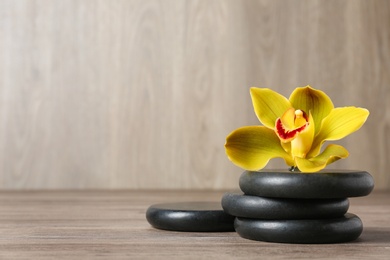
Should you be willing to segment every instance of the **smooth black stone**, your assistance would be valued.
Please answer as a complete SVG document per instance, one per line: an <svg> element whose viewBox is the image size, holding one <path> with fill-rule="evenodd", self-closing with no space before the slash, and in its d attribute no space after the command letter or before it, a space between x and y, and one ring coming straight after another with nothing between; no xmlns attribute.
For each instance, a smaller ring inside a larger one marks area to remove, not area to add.
<svg viewBox="0 0 390 260"><path fill-rule="evenodd" d="M183 202L181 203L157 204L149 207L146 213L146 217L149 223L154 227L160 229L175 231L200 232L215 232L234 231L234 217L225 213L219 202Z"/></svg>
<svg viewBox="0 0 390 260"><path fill-rule="evenodd" d="M343 198L364 196L369 194L372 190L374 186L374 181L372 177L368 172L362 171L335 171L325 170L314 173L309 173L293 172L286 170L269 170L267 171L245 171L241 176L239 182L240 188L245 194L250 195L266 197L285 198L310 198L314 199L333 198Z"/></svg>
<svg viewBox="0 0 390 260"><path fill-rule="evenodd" d="M316 219L341 217L346 213L349 207L349 203L348 199L286 199L270 198L246 195L235 193L226 193L222 199L222 207L227 214L239 217L261 219Z"/></svg>
<svg viewBox="0 0 390 260"><path fill-rule="evenodd" d="M236 231L241 237L253 240L260 241L284 243L310 244L339 243L352 241L357 239L362 232L363 226L360 218L353 214L347 213L344 217L331 219L305 220L260 220L240 218L236 218L235 223L235 227Z"/></svg>

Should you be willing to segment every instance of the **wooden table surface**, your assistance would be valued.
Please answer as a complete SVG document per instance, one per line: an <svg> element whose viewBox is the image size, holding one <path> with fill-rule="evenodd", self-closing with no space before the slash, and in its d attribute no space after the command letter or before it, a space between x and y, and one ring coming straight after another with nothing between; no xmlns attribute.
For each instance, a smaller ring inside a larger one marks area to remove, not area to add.
<svg viewBox="0 0 390 260"><path fill-rule="evenodd" d="M0 259L157 259L183 258L200 259L227 259L231 258L244 259L300 259L311 258L356 259L390 259L390 192L375 192L367 197L350 199L351 206L349 211L358 215L364 223L364 231L358 240L351 243L316 245L282 244L251 241L240 237L234 232L222 233L198 233L172 232L153 229L145 219L145 213L148 206L155 203L182 201L219 201L224 192L208 191L31 191L27 192L4 191L0 193Z"/></svg>

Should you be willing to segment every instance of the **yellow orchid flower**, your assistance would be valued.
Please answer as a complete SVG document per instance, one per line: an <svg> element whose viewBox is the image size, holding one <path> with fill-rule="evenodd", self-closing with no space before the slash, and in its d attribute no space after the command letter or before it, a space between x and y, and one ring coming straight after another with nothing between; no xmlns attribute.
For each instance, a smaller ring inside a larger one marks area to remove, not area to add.
<svg viewBox="0 0 390 260"><path fill-rule="evenodd" d="M234 164L247 170L259 170L265 167L270 159L278 157L283 158L286 164L303 172L316 172L324 168L329 164L349 155L348 151L340 145L330 144L321 152L322 144L328 140L338 140L358 130L365 122L369 114L367 109L355 107L349 107L335 108L330 98L322 91L307 86L295 89L288 99L276 92L266 88L251 88L250 92L255 112L263 126L248 126L237 129L227 136L225 147L227 156Z"/></svg>

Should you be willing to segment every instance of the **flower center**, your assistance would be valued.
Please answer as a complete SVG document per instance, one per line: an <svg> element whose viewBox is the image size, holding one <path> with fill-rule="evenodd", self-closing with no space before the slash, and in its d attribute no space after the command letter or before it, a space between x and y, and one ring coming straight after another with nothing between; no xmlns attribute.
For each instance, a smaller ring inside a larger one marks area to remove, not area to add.
<svg viewBox="0 0 390 260"><path fill-rule="evenodd" d="M303 111L298 109L290 108L281 117L276 120L275 131L278 136L283 143L286 143L291 141L301 132L307 127L308 123L308 118L307 114Z"/></svg>
<svg viewBox="0 0 390 260"><path fill-rule="evenodd" d="M303 115L303 111L298 109L299 110L295 110L295 113L296 117L302 117Z"/></svg>
<svg viewBox="0 0 390 260"><path fill-rule="evenodd" d="M300 127L304 125L308 122L308 118L307 114L303 111L298 109L299 110L295 110L295 114L294 123L295 127Z"/></svg>

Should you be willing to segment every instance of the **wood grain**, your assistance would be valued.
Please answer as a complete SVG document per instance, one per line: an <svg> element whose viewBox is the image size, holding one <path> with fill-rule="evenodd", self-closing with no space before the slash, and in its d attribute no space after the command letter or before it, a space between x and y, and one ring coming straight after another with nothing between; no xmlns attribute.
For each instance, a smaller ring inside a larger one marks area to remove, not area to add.
<svg viewBox="0 0 390 260"><path fill-rule="evenodd" d="M199 233L171 232L154 229L147 222L145 216L146 209L152 204L166 202L181 201L220 201L223 192L201 191L105 191L68 191L0 192L0 259L164 259L168 258L173 259L256 259L260 256L264 259L327 259L331 257L337 259L388 259L390 255L390 224L388 220L390 209L388 201L389 193L375 193L363 198L350 199L350 211L358 215L363 221L364 231L357 241L341 244L307 245L282 244L251 241L240 237L234 232L220 233Z"/></svg>
<svg viewBox="0 0 390 260"><path fill-rule="evenodd" d="M390 176L387 171L390 167L390 87L390 2L385 0L369 1L240 1L118 0L22 1L0 0L0 188L11 189L157 188L172 189L217 189L237 187L237 181L241 170L230 163L225 156L223 145L227 134L240 126L258 124L249 98L249 86L270 87L288 96L295 87L308 84L327 92L337 106L360 106L368 108L371 113L366 125L358 132L340 142L350 150L350 158L336 163L334 168L365 169L375 177L377 189L390 189ZM281 160L270 163L271 168L285 167Z"/></svg>

